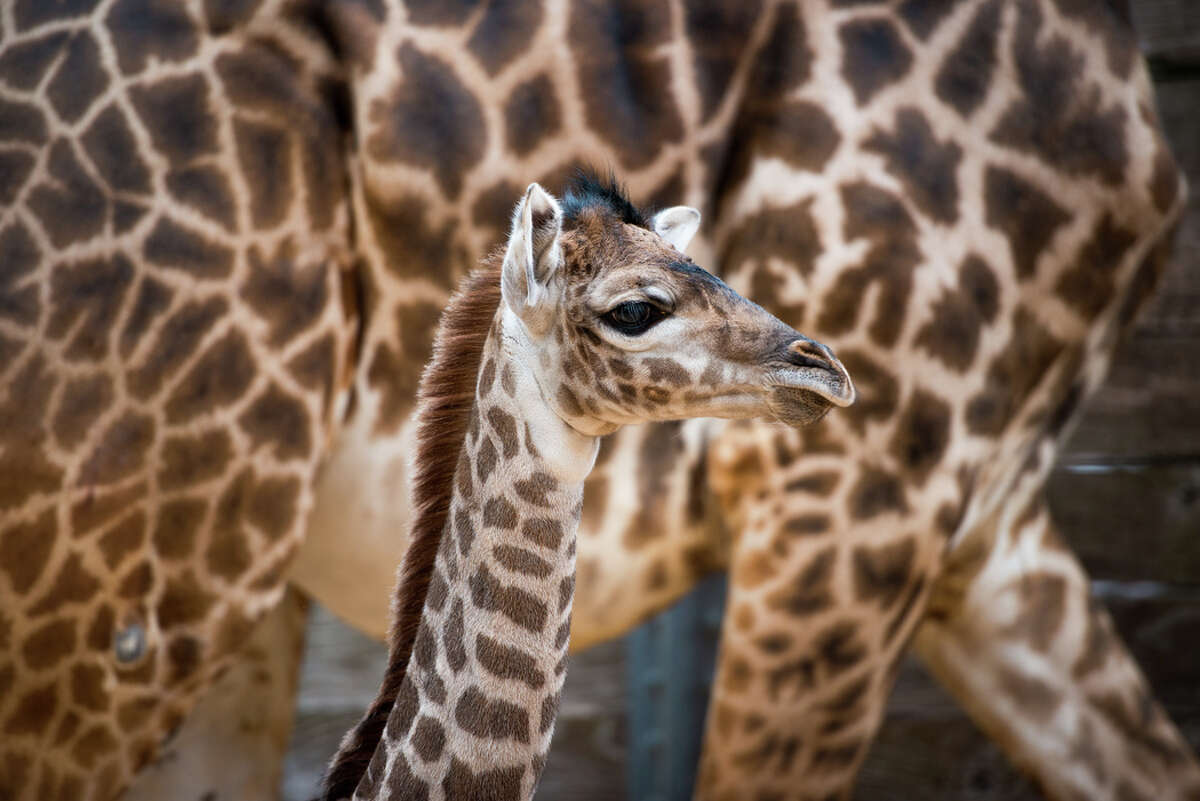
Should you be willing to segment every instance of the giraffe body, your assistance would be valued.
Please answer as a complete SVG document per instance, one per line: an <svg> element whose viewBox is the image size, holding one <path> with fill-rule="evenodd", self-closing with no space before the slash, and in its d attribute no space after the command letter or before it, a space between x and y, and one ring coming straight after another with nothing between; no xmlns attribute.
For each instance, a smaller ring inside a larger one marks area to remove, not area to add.
<svg viewBox="0 0 1200 801"><path fill-rule="evenodd" d="M1198 780L1194 757L1157 707L1041 510L1044 478L1081 402L1099 384L1118 335L1154 285L1184 196L1126 20L1103 3L1023 2L945 4L762 3L702 11L685 4L654 10L553 3L510 23L528 45L485 49L481 33L502 25L499 14L385 10L354 96L369 151L357 197L364 229L359 241L380 288L379 334L367 328L362 365L375 365L377 415L359 418L361 452L388 453L387 427L403 442L403 408L386 376L412 373L395 341L422 337L404 322L425 315L386 287L414 284L395 273L417 243L456 242L471 259L504 220L488 204L530 174L549 184L572 159L616 163L638 197L684 200L715 222L693 247L731 282L784 319L834 345L860 383L860 401L845 414L798 433L762 423L696 422L619 431L605 441L585 497L572 642L582 646L626 631L682 594L711 569L730 570L731 589L697 792L700 798L841 796L846 793L880 721L899 657L909 640L975 716L1054 797L1185 796ZM456 156L435 164L404 149L425 132L391 127L421 96L415 76L433 75L464 102L454 110L470 121ZM361 617L363 594L381 598L381 586L331 587L334 537L322 535L319 499L312 535L298 561L296 578L365 631L381 631L384 611ZM417 234L392 240L389 224L418 218ZM1053 633L1029 637L1029 621L1042 618ZM397 547L361 552L382 565ZM631 85L605 83L613 73L639 76ZM370 372L359 374L363 398L372 395Z"/></svg>
<svg viewBox="0 0 1200 801"><path fill-rule="evenodd" d="M730 570L732 585L700 784L703 797L844 795L879 722L896 659L909 641L989 732L1056 798L1183 797L1196 783L1195 759L1159 710L1042 509L1043 478L1079 404L1100 381L1118 335L1155 284L1184 195L1126 19L1101 0L964 0L958 3L743 2L708 6L547 2L477 9L442 3L183 3L144 14L133 0L47 4L15 0L0 13L0 211L0 788L13 798L112 798L154 754L277 599L287 576L361 628L381 636L408 513L402 503L416 384L449 289L505 230L509 202L531 178L555 188L575 161L615 164L638 198L697 206L711 223L691 250L780 318L838 348L861 392L853 409L798 433L764 423L696 422L625 428L603 443L581 518L573 643L582 646L624 631L715 570Z"/></svg>
<svg viewBox="0 0 1200 801"><path fill-rule="evenodd" d="M304 9L273 1L256 5L120 2L0 3L0 106L3 117L0 213L0 706L0 798L110 800L149 762L283 593L285 568L303 536L319 460L343 406L353 340L354 305L343 301L351 217L339 122L326 94L339 68Z"/></svg>

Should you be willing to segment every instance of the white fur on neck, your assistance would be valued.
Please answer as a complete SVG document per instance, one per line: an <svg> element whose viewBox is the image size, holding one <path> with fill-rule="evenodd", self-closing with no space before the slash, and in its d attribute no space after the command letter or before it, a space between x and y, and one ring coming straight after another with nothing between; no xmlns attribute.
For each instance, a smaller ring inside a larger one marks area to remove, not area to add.
<svg viewBox="0 0 1200 801"><path fill-rule="evenodd" d="M504 305L502 311L502 336L501 347L516 373L516 399L529 426L533 442L548 470L561 482L581 484L592 470L599 447L599 438L582 432L571 426L556 413L548 400L533 368L538 362L538 346L534 343L522 321L511 309Z"/></svg>

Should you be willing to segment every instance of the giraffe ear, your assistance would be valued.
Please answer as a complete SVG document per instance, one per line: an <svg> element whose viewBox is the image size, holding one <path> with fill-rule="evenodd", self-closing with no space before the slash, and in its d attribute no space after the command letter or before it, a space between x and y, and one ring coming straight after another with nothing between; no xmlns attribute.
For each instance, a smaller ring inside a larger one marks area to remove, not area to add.
<svg viewBox="0 0 1200 801"><path fill-rule="evenodd" d="M502 268L502 295L507 305L535 332L541 328L541 322L548 320L549 285L562 260L560 245L562 213L558 202L537 183L532 183L514 210L513 221Z"/></svg>
<svg viewBox="0 0 1200 801"><path fill-rule="evenodd" d="M656 233L680 252L684 252L699 227L701 216L699 211L693 208L684 206L676 206L661 211L653 217L653 228Z"/></svg>

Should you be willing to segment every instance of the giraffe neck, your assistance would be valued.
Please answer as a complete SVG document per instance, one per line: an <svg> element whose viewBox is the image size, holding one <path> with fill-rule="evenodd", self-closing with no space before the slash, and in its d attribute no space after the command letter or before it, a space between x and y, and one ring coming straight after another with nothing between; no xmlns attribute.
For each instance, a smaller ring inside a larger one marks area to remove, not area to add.
<svg viewBox="0 0 1200 801"><path fill-rule="evenodd" d="M575 538L582 502L583 482L593 463L599 440L570 429L547 405L522 354L529 353L521 325L502 311L484 348L470 424L457 463L449 509L413 650L385 731L354 798L414 798L531 797L546 760L564 676L575 578Z"/></svg>

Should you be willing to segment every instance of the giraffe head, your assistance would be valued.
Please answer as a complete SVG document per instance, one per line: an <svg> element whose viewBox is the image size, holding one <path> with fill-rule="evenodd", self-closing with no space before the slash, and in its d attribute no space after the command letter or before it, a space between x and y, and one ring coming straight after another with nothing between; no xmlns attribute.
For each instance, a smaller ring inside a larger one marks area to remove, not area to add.
<svg viewBox="0 0 1200 801"><path fill-rule="evenodd" d="M516 208L502 266L502 294L506 331L526 353L544 398L561 418L585 434L605 434L624 424L705 416L733 418L767 416L795 426L816 421L832 406L849 406L856 394L846 369L827 347L802 335L692 262L683 252L699 226L700 212L688 207L671 207L648 218L628 201L616 185L581 174L560 203L537 184L531 184Z"/></svg>

